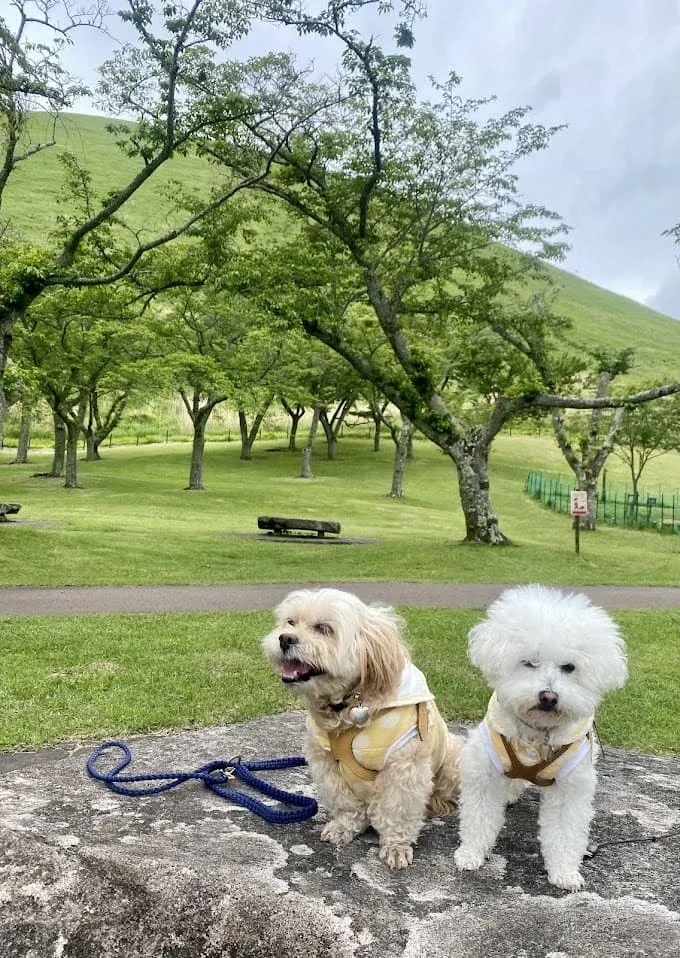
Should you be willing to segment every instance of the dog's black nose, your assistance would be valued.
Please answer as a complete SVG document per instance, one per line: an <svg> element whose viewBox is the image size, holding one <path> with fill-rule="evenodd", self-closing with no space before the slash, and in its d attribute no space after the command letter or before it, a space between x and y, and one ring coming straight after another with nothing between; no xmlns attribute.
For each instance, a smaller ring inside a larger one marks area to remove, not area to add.
<svg viewBox="0 0 680 958"><path fill-rule="evenodd" d="M279 643L282 651L286 652L290 647L298 644L299 640L296 636L288 633L284 633L279 636Z"/></svg>
<svg viewBox="0 0 680 958"><path fill-rule="evenodd" d="M558 702L558 695L554 692L550 690L542 690L538 695L541 710L542 709L548 711L553 710L556 706Z"/></svg>

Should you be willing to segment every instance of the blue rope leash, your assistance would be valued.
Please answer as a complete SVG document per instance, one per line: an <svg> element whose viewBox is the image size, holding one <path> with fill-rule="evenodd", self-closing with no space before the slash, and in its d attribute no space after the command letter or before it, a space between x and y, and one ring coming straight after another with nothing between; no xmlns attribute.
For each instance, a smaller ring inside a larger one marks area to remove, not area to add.
<svg viewBox="0 0 680 958"><path fill-rule="evenodd" d="M293 756L255 762L243 762L239 756L229 760L215 760L189 772L148 773L140 775L120 774L132 761L131 749L122 741L107 741L94 749L87 760L87 772L116 794L134 797L158 794L174 788L190 780L200 780L206 788L218 795L253 812L272 824L288 824L305 820L314 816L318 810L317 802L313 798L296 793L287 792L255 776L252 772L297 767L308 764L303 757ZM230 788L225 784L235 777L247 785L276 801L293 807L289 809L275 808L248 794ZM118 749L124 755L109 771L102 771L96 766L102 756L111 749ZM135 787L135 783L161 783Z"/></svg>

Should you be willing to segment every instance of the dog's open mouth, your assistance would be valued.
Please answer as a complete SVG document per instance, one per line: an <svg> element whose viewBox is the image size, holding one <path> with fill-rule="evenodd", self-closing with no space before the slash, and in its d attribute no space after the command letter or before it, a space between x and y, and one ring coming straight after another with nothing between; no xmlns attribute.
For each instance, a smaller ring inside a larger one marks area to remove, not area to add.
<svg viewBox="0 0 680 958"><path fill-rule="evenodd" d="M323 670L303 661L292 659L284 659L281 664L281 677L283 682L289 683L306 681L316 676L323 674Z"/></svg>

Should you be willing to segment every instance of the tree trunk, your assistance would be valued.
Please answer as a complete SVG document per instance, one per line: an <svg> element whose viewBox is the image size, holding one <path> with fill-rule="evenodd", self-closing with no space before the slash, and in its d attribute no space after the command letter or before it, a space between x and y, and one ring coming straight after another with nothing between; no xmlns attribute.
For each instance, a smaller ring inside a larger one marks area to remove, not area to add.
<svg viewBox="0 0 680 958"><path fill-rule="evenodd" d="M291 424L289 436L288 447L289 452L297 452L297 447L296 442L297 432L299 424L299 418L293 418Z"/></svg>
<svg viewBox="0 0 680 958"><path fill-rule="evenodd" d="M96 421L95 416L97 397L96 390L91 390L88 402L89 412L87 425L85 427L84 432L86 443L86 461L95 461L100 458L96 449L94 441Z"/></svg>
<svg viewBox="0 0 680 958"><path fill-rule="evenodd" d="M22 407L17 448L17 452L14 461L15 464L26 464L28 461L28 453L30 442L30 432L32 421L32 411L29 405L22 403Z"/></svg>
<svg viewBox="0 0 680 958"><path fill-rule="evenodd" d="M413 425L408 419L404 417L402 427L395 448L395 454L391 488L389 497L402 499L405 498L404 493L403 481L409 441L413 431Z"/></svg>
<svg viewBox="0 0 680 958"><path fill-rule="evenodd" d="M179 392L193 425L194 432L192 444L192 453L190 466L189 483L186 490L203 490L203 469L205 442L205 432L208 421L215 407L226 400L228 396L210 394L204 405L201 405L201 394L200 389L194 388L191 400L185 390L180 388Z"/></svg>
<svg viewBox="0 0 680 958"><path fill-rule="evenodd" d="M632 495L628 501L627 516L629 522L636 522L638 514L639 502L638 484L639 480L639 474L636 474L635 470L631 468L632 488Z"/></svg>
<svg viewBox="0 0 680 958"><path fill-rule="evenodd" d="M193 423L194 429L191 458L188 490L203 490L203 471L205 440L205 433L208 416L200 414Z"/></svg>
<svg viewBox="0 0 680 958"><path fill-rule="evenodd" d="M378 391L372 386L371 393L368 398L368 403L370 411L370 417L374 424L375 430L373 441L373 452L379 452L383 423L387 425L394 440L393 430L389 422L385 420L386 411L389 404L387 401L380 401Z"/></svg>
<svg viewBox="0 0 680 958"><path fill-rule="evenodd" d="M328 419L327 411L324 407L320 407L319 420L324 431L327 445L327 457L330 461L334 460L335 455L336 441L332 425Z"/></svg>
<svg viewBox="0 0 680 958"><path fill-rule="evenodd" d="M61 418L66 422L67 443L66 450L65 488L79 488L77 480L77 457L79 441L84 429L85 418L88 406L88 396L87 391L81 389L77 405L71 401L68 406L63 409L66 415L62 414Z"/></svg>
<svg viewBox="0 0 680 958"><path fill-rule="evenodd" d="M580 528L584 531L596 531L598 502L597 487L599 477L613 448L616 437L624 423L627 411L624 406L614 412L604 437L601 435L603 420L603 409L592 409L587 434L580 440L580 458L573 444L569 439L563 410L554 410L552 416L556 440L564 456L575 475L578 489L587 493L588 516L580 517ZM609 372L600 373L598 381L597 398L606 397L612 376Z"/></svg>
<svg viewBox="0 0 680 958"><path fill-rule="evenodd" d="M461 506L464 516L466 529L465 542L472 544L509 545L509 541L500 529L498 519L491 505L488 472L488 449L472 451L460 442L451 447L449 453L457 468Z"/></svg>
<svg viewBox="0 0 680 958"><path fill-rule="evenodd" d="M53 459L49 475L58 479L64 475L64 470L66 446L66 438L67 434L66 425L59 415L53 411L54 435L54 452Z"/></svg>
<svg viewBox="0 0 680 958"><path fill-rule="evenodd" d="M4 449L4 426L7 410L7 406L1 376L0 379L0 450Z"/></svg>
<svg viewBox="0 0 680 958"><path fill-rule="evenodd" d="M86 447L86 461L96 461L101 460L98 450L99 444L93 431L89 428L85 431Z"/></svg>
<svg viewBox="0 0 680 958"><path fill-rule="evenodd" d="M313 446L319 422L321 407L316 404L313 408L313 415L307 442L302 454L302 459L301 478L306 479L312 479L313 475L311 463Z"/></svg>
<svg viewBox="0 0 680 958"><path fill-rule="evenodd" d="M337 406L330 420L329 420L326 406L321 406L319 419L323 427L327 442L327 455L329 460L334 460L338 436L341 428L354 402L354 398L342 400Z"/></svg>
<svg viewBox="0 0 680 958"><path fill-rule="evenodd" d="M127 401L127 392L121 392L113 399L105 416L100 415L98 390L92 389L89 395L89 411L88 424L85 431L87 448L86 461L93 461L102 460L98 450L101 444L113 431L118 425L124 412Z"/></svg>
<svg viewBox="0 0 680 958"><path fill-rule="evenodd" d="M587 516L580 517L580 527L581 531L595 531L597 522L598 498L598 492L597 488L599 473L595 475L588 472L578 484L579 490L587 492L587 504L588 512Z"/></svg>
<svg viewBox="0 0 680 958"><path fill-rule="evenodd" d="M380 451L381 428L382 424L381 420L378 418L374 420L374 424L375 428L373 440L373 451L377 453Z"/></svg>
<svg viewBox="0 0 680 958"><path fill-rule="evenodd" d="M9 349L12 341L11 331L14 324L13 320L1 318L0 321L0 451L4 446L4 427L8 406L3 384Z"/></svg>
<svg viewBox="0 0 680 958"><path fill-rule="evenodd" d="M70 417L66 422L66 457L64 479L65 477L64 487L73 489L78 488L77 477L77 460L78 446L81 432L80 425L75 417Z"/></svg>
<svg viewBox="0 0 680 958"><path fill-rule="evenodd" d="M241 438L241 451L240 460L250 461L253 446L265 415L273 400L273 396L265 400L256 414L252 425L249 430L246 411L240 407L238 411L239 419L239 426Z"/></svg>
<svg viewBox="0 0 680 958"><path fill-rule="evenodd" d="M305 407L297 404L294 410L283 397L280 397L281 403L284 409L291 419L291 426L289 435L288 450L292 452L297 452L296 440L298 428L300 422L306 411Z"/></svg>
<svg viewBox="0 0 680 958"><path fill-rule="evenodd" d="M241 442L241 448L240 459L247 461L251 459L251 452L254 439L250 437L249 432L246 414L244 409L240 408L238 410L239 427Z"/></svg>

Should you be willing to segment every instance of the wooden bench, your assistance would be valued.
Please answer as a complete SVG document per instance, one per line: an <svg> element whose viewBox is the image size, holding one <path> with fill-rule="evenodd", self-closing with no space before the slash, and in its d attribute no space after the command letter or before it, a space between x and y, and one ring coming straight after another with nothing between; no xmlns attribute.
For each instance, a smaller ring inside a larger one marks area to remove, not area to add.
<svg viewBox="0 0 680 958"><path fill-rule="evenodd" d="M307 532L315 532L318 538L322 538L328 533L339 534L341 529L339 522L309 519L275 517L259 516L258 521L258 529L267 530L271 534L278 536L285 536L292 532L298 531Z"/></svg>
<svg viewBox="0 0 680 958"><path fill-rule="evenodd" d="M21 508L21 504L11 503L0 503L0 522L7 522L7 515L17 514Z"/></svg>

